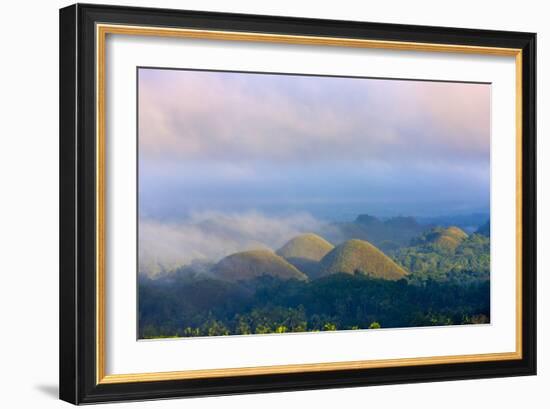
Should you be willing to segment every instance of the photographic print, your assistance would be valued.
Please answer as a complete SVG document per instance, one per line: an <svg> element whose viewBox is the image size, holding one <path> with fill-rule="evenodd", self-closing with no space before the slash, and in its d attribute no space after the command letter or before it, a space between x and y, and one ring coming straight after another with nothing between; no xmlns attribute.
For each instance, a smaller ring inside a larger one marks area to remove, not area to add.
<svg viewBox="0 0 550 409"><path fill-rule="evenodd" d="M368 331L387 328L490 324L490 194L491 84L418 80L151 68L138 68L138 339L204 337L330 331Z"/></svg>

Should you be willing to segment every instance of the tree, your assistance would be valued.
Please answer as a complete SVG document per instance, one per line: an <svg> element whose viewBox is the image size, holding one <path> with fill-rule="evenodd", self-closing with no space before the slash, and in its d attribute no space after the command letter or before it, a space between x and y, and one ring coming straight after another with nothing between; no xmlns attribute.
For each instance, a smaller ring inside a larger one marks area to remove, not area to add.
<svg viewBox="0 0 550 409"><path fill-rule="evenodd" d="M337 330L336 324L328 322L324 324L323 329L325 331L333 331Z"/></svg>

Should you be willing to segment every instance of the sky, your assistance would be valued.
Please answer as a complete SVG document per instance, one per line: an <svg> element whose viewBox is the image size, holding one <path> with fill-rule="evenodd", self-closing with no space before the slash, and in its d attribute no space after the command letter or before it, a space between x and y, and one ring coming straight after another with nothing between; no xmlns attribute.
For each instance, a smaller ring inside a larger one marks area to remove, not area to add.
<svg viewBox="0 0 550 409"><path fill-rule="evenodd" d="M369 213L381 216L406 215L427 216L488 211L490 190L490 84L485 84L289 75L153 69L140 68L139 73L139 195L140 217L149 220L177 220L201 212L241 213L254 212L269 215L309 214L324 220L351 220L359 213Z"/></svg>

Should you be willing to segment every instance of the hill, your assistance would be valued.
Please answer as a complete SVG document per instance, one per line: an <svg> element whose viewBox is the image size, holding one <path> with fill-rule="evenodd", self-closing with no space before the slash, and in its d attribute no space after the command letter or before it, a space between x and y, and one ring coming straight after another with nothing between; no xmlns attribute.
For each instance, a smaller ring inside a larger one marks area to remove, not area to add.
<svg viewBox="0 0 550 409"><path fill-rule="evenodd" d="M292 258L299 258L317 261L320 261L328 252L334 248L334 246L318 235L311 233L306 233L293 238L276 252L279 255L287 259Z"/></svg>
<svg viewBox="0 0 550 409"><path fill-rule="evenodd" d="M457 248L468 236L463 230L455 226L449 226L451 227L444 228L440 227L434 228L412 241L412 245L423 245L430 244L446 250L454 252Z"/></svg>
<svg viewBox="0 0 550 409"><path fill-rule="evenodd" d="M324 257L321 261L322 270L324 275L341 272L352 274L357 270L364 272L373 277L391 280L397 280L405 277L408 273L376 247L367 241L353 239L345 242L335 248Z"/></svg>
<svg viewBox="0 0 550 409"><path fill-rule="evenodd" d="M320 268L319 261L329 252L335 247L323 238L313 233L306 233L292 239L279 249L276 253L285 259L299 270L307 274L309 278L318 278Z"/></svg>
<svg viewBox="0 0 550 409"><path fill-rule="evenodd" d="M265 275L269 275L283 279L290 279L307 280L307 276L283 258L269 250L251 250L230 255L224 258L213 267L212 272L219 278L228 281L235 281L246 280Z"/></svg>

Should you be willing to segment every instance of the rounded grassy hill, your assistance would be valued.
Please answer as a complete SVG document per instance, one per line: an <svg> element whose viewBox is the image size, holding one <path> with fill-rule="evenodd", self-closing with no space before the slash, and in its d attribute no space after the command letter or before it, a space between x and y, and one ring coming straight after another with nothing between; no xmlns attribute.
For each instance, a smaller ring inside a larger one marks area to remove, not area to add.
<svg viewBox="0 0 550 409"><path fill-rule="evenodd" d="M320 236L312 233L307 233L295 237L288 242L276 252L279 256L284 257L287 261L298 269L306 274L312 279L317 278L320 274L320 268L319 261L329 252L335 247L333 245Z"/></svg>
<svg viewBox="0 0 550 409"><path fill-rule="evenodd" d="M437 245L445 249L453 251L459 246L462 241L468 237L468 236L463 230L455 226L451 226L446 228L439 232L434 237L432 242Z"/></svg>
<svg viewBox="0 0 550 409"><path fill-rule="evenodd" d="M321 260L326 254L334 248L334 246L323 238L318 235L311 233L307 233L295 237L288 242L275 253L287 259L292 258L299 258L317 261Z"/></svg>
<svg viewBox="0 0 550 409"><path fill-rule="evenodd" d="M361 271L373 277L391 280L398 280L406 276L408 273L380 250L369 242L362 240L353 239L347 241L336 247L325 256L321 261L323 275L325 275L342 272L352 274L356 271Z"/></svg>
<svg viewBox="0 0 550 409"><path fill-rule="evenodd" d="M269 275L284 279L290 279L307 280L307 276L283 258L270 250L265 250L253 250L236 253L228 256L224 258L214 266L212 271L220 278L229 281L235 281L246 280L265 275Z"/></svg>

